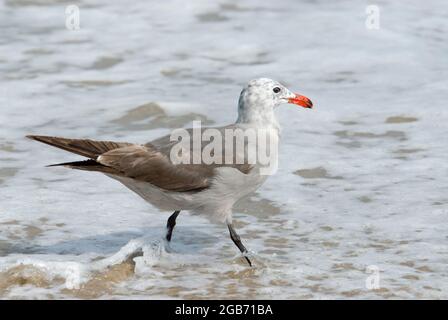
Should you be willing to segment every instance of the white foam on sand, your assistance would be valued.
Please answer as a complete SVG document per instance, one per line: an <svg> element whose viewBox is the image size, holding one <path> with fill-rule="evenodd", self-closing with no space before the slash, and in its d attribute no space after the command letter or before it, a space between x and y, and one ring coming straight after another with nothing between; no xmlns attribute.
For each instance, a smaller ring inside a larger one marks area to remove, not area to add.
<svg viewBox="0 0 448 320"><path fill-rule="evenodd" d="M159 261L165 246L162 241L149 241L147 238L143 237L130 241L117 252L110 256L92 261L92 257L88 257L64 255L12 255L0 258L0 271L5 275L10 271L18 267L31 268L39 271L43 273L48 281L53 281L59 278L64 279L65 288L72 290L81 288L81 286L90 280L99 272L103 272L109 268L124 262L132 260L135 264L135 274L149 274L151 267Z"/></svg>

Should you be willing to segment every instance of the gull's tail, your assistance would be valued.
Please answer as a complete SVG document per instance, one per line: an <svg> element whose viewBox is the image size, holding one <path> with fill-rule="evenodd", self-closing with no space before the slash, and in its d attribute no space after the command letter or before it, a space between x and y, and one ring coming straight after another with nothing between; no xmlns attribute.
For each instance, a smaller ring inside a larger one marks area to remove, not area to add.
<svg viewBox="0 0 448 320"><path fill-rule="evenodd" d="M127 143L120 143L109 141L96 141L88 139L71 139L59 137L45 136L31 135L26 136L26 137L61 149L86 157L92 159L96 159L100 155L111 150L119 148L130 145L132 144Z"/></svg>
<svg viewBox="0 0 448 320"><path fill-rule="evenodd" d="M130 145L130 143L126 143L107 141L96 141L88 139L71 139L59 137L33 135L29 135L26 137L35 140L55 147L80 155L89 158L89 160L54 164L48 166L64 166L76 169L91 171L99 171L103 172L116 173L114 169L104 166L95 160L102 154L115 149Z"/></svg>

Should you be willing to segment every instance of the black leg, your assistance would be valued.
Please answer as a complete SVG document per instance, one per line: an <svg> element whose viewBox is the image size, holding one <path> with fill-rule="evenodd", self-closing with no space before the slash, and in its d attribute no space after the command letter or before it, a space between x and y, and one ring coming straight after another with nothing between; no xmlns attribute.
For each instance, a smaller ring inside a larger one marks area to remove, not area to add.
<svg viewBox="0 0 448 320"><path fill-rule="evenodd" d="M227 223L230 234L230 236L232 240L242 253L245 254L248 252L244 245L243 245L239 236L236 232L231 223ZM252 266L252 264L248 257L246 256L244 256L250 266Z"/></svg>
<svg viewBox="0 0 448 320"><path fill-rule="evenodd" d="M166 239L169 243L171 240L172 234L174 227L176 224L176 219L180 212L180 210L178 211L176 211L168 218L167 223L167 228Z"/></svg>

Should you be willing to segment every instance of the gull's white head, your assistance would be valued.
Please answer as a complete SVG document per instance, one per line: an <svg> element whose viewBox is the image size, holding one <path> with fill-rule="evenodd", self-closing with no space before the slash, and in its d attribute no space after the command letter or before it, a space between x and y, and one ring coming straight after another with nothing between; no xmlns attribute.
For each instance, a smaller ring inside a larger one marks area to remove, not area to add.
<svg viewBox="0 0 448 320"><path fill-rule="evenodd" d="M274 110L277 106L283 103L289 103L298 105L305 108L312 108L313 106L311 100L304 96L294 93L278 82L274 80L266 78L260 78L249 81L247 85L242 91L240 95L238 112L239 114L237 122L244 123L256 122L269 124L267 123L275 121Z"/></svg>

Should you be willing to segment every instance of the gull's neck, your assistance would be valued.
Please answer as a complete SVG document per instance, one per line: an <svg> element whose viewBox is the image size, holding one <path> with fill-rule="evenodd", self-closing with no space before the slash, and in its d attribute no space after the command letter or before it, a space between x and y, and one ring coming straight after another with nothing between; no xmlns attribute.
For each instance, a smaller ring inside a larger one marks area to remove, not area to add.
<svg viewBox="0 0 448 320"><path fill-rule="evenodd" d="M238 111L238 118L236 123L241 124L245 124L259 128L269 129L272 128L278 130L280 129L279 124L277 120L273 106L267 105L259 104L255 106L248 105L248 103L240 100Z"/></svg>

